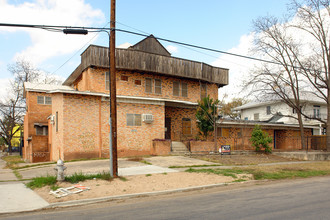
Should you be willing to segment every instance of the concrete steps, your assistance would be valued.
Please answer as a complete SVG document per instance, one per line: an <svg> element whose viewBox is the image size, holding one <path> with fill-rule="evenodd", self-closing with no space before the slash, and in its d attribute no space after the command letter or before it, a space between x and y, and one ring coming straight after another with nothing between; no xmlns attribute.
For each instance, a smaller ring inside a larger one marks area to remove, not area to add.
<svg viewBox="0 0 330 220"><path fill-rule="evenodd" d="M174 155L184 155L188 153L189 153L189 152L186 146L181 142L176 141L172 141L172 150L171 154Z"/></svg>

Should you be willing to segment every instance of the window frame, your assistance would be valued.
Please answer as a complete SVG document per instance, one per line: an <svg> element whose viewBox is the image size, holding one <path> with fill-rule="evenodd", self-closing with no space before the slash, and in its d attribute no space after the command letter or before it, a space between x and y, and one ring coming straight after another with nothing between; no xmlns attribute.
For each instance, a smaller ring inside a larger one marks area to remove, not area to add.
<svg viewBox="0 0 330 220"><path fill-rule="evenodd" d="M160 79L154 79L154 93L157 94L162 94L162 80ZM156 82L159 82L159 84L158 86ZM157 91L158 90L160 91Z"/></svg>
<svg viewBox="0 0 330 220"><path fill-rule="evenodd" d="M105 90L108 91L110 90L110 84L109 86L110 82L110 74L107 70L107 72L105 72Z"/></svg>
<svg viewBox="0 0 330 220"><path fill-rule="evenodd" d="M145 78L145 92L148 93L153 93L153 82L152 78ZM150 85L149 87L147 81L149 81L150 79ZM147 87L148 89L150 87L150 91L147 91Z"/></svg>
<svg viewBox="0 0 330 220"><path fill-rule="evenodd" d="M142 126L142 114L137 114L127 113L126 116L126 126L129 127L138 127Z"/></svg>
<svg viewBox="0 0 330 220"><path fill-rule="evenodd" d="M41 136L47 136L48 134L48 126L35 126L36 131L36 135ZM38 129L40 129L42 129L41 130L41 134L40 131L40 130L39 131L38 133Z"/></svg>
<svg viewBox="0 0 330 220"><path fill-rule="evenodd" d="M180 96L180 82L178 81L173 81L173 96ZM177 87L177 93L175 92L176 90Z"/></svg>
<svg viewBox="0 0 330 220"><path fill-rule="evenodd" d="M52 97L48 96L37 96L37 104L44 105L52 105ZM42 98L42 102L41 100Z"/></svg>
<svg viewBox="0 0 330 220"><path fill-rule="evenodd" d="M188 83L182 82L181 83L181 96L184 97L188 97ZM185 85L185 89L184 86L183 85Z"/></svg>
<svg viewBox="0 0 330 220"><path fill-rule="evenodd" d="M200 86L200 95L201 99L208 97L207 96L207 84L205 83L201 83ZM203 94L205 94L204 98L203 95Z"/></svg>

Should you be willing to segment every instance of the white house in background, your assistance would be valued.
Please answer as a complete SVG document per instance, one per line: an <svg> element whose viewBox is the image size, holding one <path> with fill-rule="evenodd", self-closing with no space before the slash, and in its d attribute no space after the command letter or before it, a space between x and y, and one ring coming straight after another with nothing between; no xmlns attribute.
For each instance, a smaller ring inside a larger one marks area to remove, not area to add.
<svg viewBox="0 0 330 220"><path fill-rule="evenodd" d="M249 120L256 121L273 123L290 124L298 124L297 115L296 111L280 100L275 101L261 102L251 102L241 106L235 108L234 110L239 112L242 120ZM320 129L313 129L313 135L319 135L324 134L324 130L321 122L315 119L319 118L326 120L327 118L327 106L325 102L321 100L316 99L312 100L302 100L302 110L305 114L314 119L303 117L303 121L304 125L313 126L318 126Z"/></svg>

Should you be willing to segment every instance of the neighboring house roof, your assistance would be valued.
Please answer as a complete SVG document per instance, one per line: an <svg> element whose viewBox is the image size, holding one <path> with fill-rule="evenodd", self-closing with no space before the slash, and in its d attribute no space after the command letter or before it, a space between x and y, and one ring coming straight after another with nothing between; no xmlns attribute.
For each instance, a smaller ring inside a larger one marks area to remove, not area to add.
<svg viewBox="0 0 330 220"><path fill-rule="evenodd" d="M294 129L299 129L299 124L285 124L281 123L265 122L249 120L233 120L227 119L223 120L223 119L217 121L217 126L220 127L228 127L237 126L241 127L244 126L248 127L252 127L256 125L260 125L264 128L283 129L291 128ZM304 128L317 129L321 128L317 125L305 125L304 123Z"/></svg>
<svg viewBox="0 0 330 220"><path fill-rule="evenodd" d="M278 99L276 99L276 100L260 102L250 102L238 107L237 107L232 110L241 110L253 108L263 106L272 105L272 104L284 102L282 100ZM301 95L300 100L301 103L310 103L321 104L326 104L326 102L322 99L314 94L309 92L306 92Z"/></svg>

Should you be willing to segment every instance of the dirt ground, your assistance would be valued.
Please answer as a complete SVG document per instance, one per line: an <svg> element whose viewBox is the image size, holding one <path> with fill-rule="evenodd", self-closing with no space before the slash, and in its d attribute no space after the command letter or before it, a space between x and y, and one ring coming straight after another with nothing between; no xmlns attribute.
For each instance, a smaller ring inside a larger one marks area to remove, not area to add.
<svg viewBox="0 0 330 220"><path fill-rule="evenodd" d="M90 187L90 190L76 194L72 194L61 198L57 198L53 195L49 194L50 190L51 190L49 186L33 190L37 193L49 203L63 202L66 201L113 196L118 195L160 191L197 186L232 182L236 179L230 177L212 174L196 173L179 172L175 173L145 175L129 176L126 181L121 180L118 178L112 181L98 180L90 180L79 183L85 187ZM60 183L59 186L64 188L74 185L70 183ZM238 178L251 179L251 176L246 176L247 175Z"/></svg>
<svg viewBox="0 0 330 220"><path fill-rule="evenodd" d="M62 202L66 201L75 200L104 197L128 194L161 191L182 188L223 183L230 183L238 179L244 179L248 180L252 179L252 175L235 178L220 175L201 173L196 173L179 172L175 173L171 173L128 176L126 182L117 178L112 181L96 180L90 180L79 183L85 187L90 187L90 190L76 194L72 194L61 198L57 198L49 193L51 189L49 186L33 190L50 203ZM264 163L284 162L289 161L296 161L290 159L279 157L274 155L256 154L250 155L198 155L187 157L147 157L143 159L154 165L165 167L171 166L196 165L192 158L200 159L205 161L199 161L198 164L205 165L215 165L219 164L224 165L254 165ZM59 186L64 188L74 185L70 183L60 183Z"/></svg>
<svg viewBox="0 0 330 220"><path fill-rule="evenodd" d="M199 155L193 155L190 157L194 158L204 160L211 162L218 163L228 166L233 165L254 165L268 163L284 162L293 161L300 161L296 159L282 158L284 157L282 157L270 154L253 154L249 155Z"/></svg>

